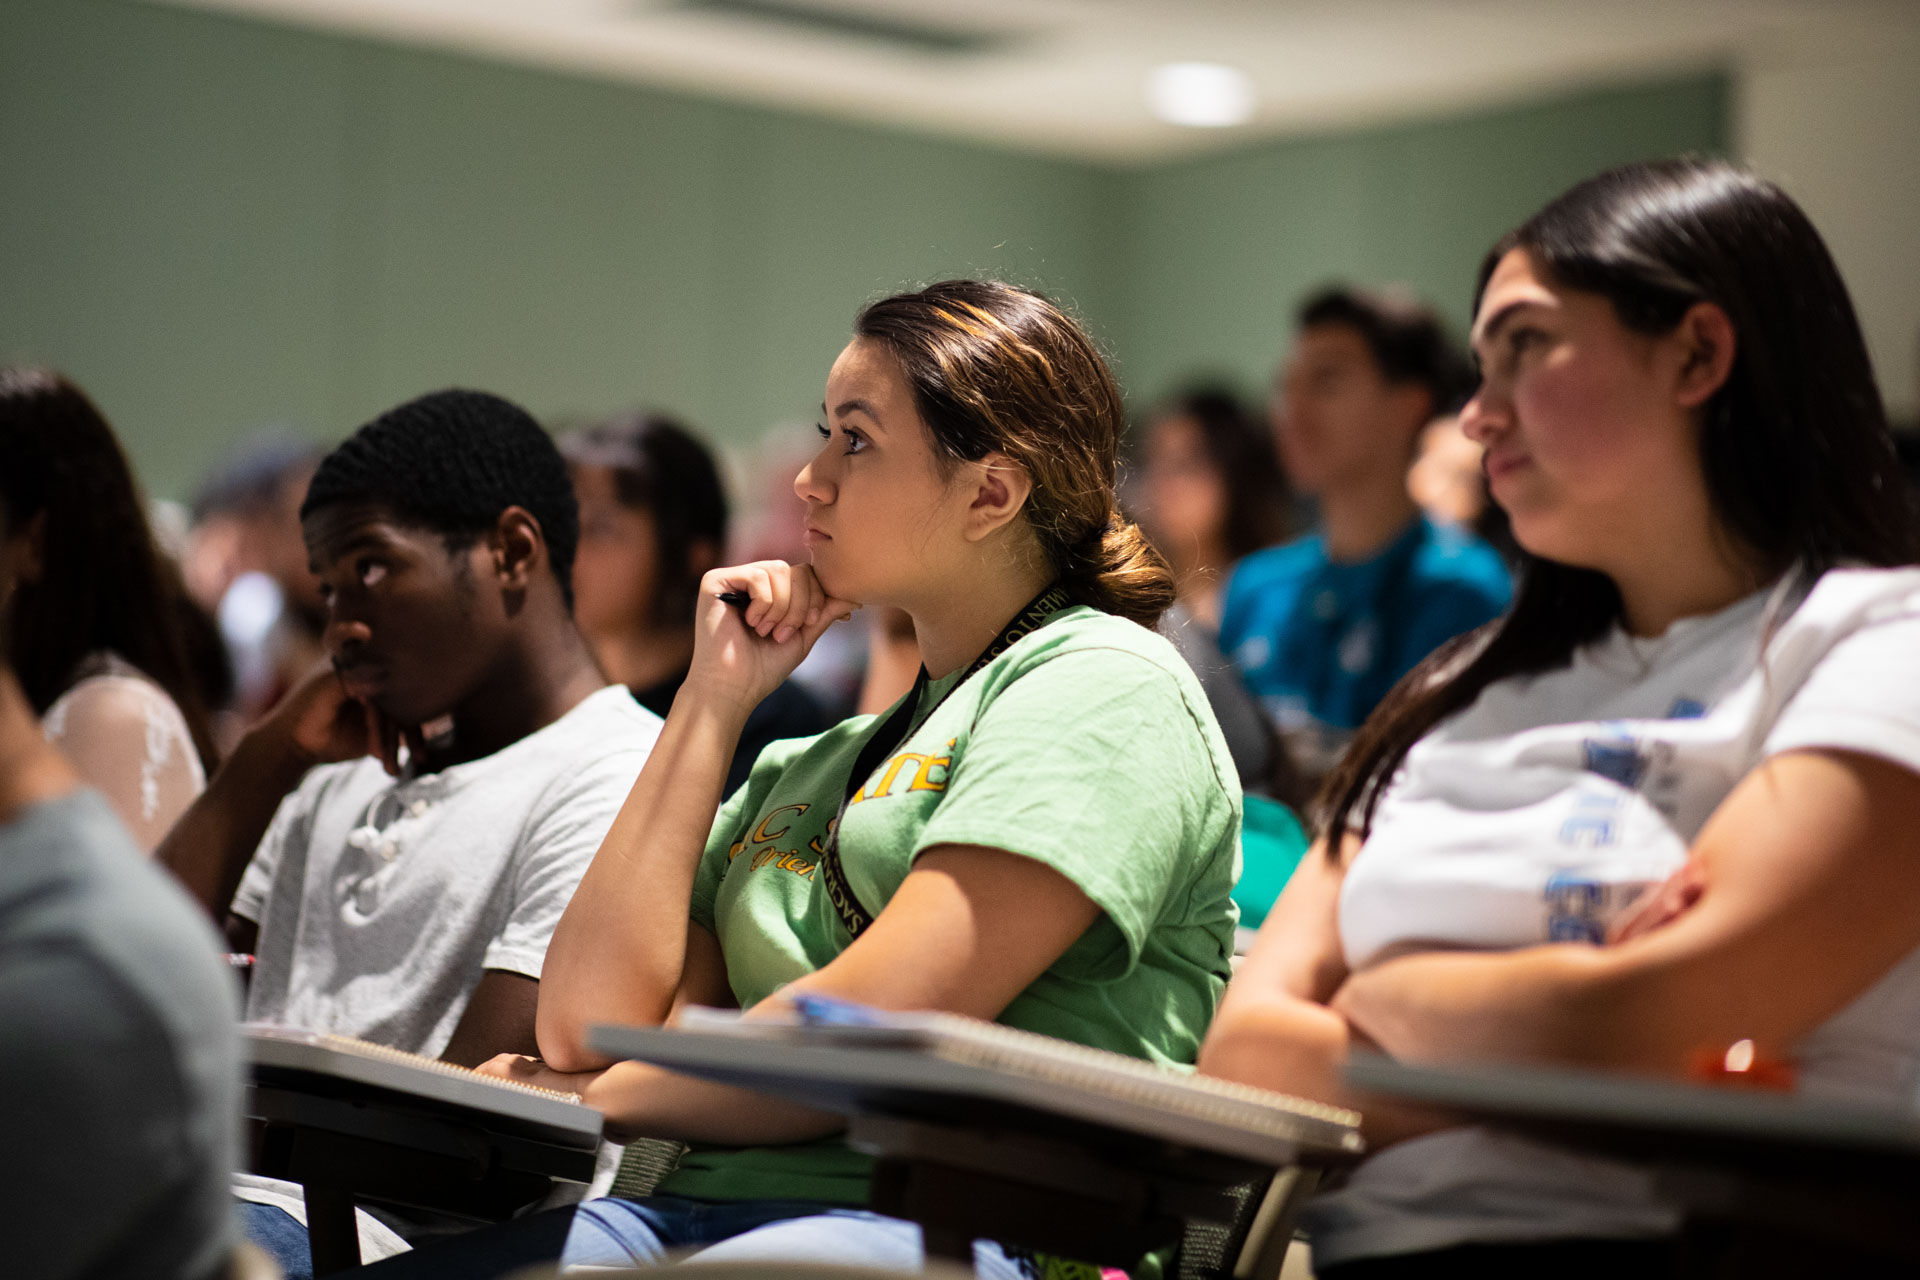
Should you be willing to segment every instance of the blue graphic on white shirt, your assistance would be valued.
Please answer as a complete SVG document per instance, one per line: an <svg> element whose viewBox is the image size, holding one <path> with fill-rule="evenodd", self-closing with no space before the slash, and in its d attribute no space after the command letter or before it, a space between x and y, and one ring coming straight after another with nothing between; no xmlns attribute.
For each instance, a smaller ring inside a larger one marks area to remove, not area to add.
<svg viewBox="0 0 1920 1280"><path fill-rule="evenodd" d="M1689 697L1682 696L1675 699L1666 714L1666 719L1695 719L1703 717L1706 713L1707 709L1704 703Z"/></svg>
<svg viewBox="0 0 1920 1280"><path fill-rule="evenodd" d="M1573 812L1564 820L1558 834L1559 842L1570 847L1592 849L1612 845L1617 841L1622 802L1621 794L1612 789L1584 790L1575 797Z"/></svg>
<svg viewBox="0 0 1920 1280"><path fill-rule="evenodd" d="M1590 852L1619 845L1632 806L1645 802L1661 813L1669 812L1678 775L1673 766L1672 744L1636 736L1624 722L1614 721L1597 727L1595 734L1581 741L1582 762L1588 775L1572 789L1571 810L1559 826L1557 842L1569 849ZM1550 875L1543 890L1547 941L1598 944L1605 941L1607 928L1618 907L1635 897L1644 885L1622 883L1596 875L1607 863L1561 866ZM1699 716L1706 708L1683 698L1674 707L1675 716Z"/></svg>
<svg viewBox="0 0 1920 1280"><path fill-rule="evenodd" d="M1612 886L1584 876L1577 872L1562 870L1550 877L1545 888L1545 898L1548 911L1547 941L1598 944L1605 940Z"/></svg>
<svg viewBox="0 0 1920 1280"><path fill-rule="evenodd" d="M1584 767L1590 772L1611 780L1630 790L1637 787L1645 773L1648 761L1639 741L1626 732L1617 732L1611 736L1587 738L1582 743Z"/></svg>

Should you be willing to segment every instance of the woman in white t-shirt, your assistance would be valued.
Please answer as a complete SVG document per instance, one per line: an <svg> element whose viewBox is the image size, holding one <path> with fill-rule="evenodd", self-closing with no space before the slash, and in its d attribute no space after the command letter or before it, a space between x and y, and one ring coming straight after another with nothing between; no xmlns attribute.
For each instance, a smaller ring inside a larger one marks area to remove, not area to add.
<svg viewBox="0 0 1920 1280"><path fill-rule="evenodd" d="M1510 614L1433 656L1374 715L1322 795L1324 828L1344 835L1310 855L1274 910L1211 1031L1200 1064L1209 1073L1345 1102L1340 1063L1357 1046L1416 1061L1521 1060L1677 1076L1694 1053L1750 1039L1760 1054L1792 1063L1803 1092L1905 1103L1920 1080L1920 569L1920 538L1849 299L1817 232L1783 192L1719 162L1684 161L1621 168L1576 186L1498 244L1483 266L1472 341L1485 379L1463 416L1525 557ZM1480 1275L1577 1275L1666 1266L1679 1216L1640 1168L1477 1127L1445 1127L1366 1102L1373 1155L1308 1210L1321 1275L1418 1274L1470 1263Z"/></svg>

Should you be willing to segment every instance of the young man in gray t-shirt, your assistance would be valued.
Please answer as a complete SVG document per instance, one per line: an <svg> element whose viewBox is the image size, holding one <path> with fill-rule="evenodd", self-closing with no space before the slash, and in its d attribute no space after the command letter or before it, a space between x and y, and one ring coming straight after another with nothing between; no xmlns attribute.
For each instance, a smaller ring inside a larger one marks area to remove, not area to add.
<svg viewBox="0 0 1920 1280"><path fill-rule="evenodd" d="M518 407L483 393L448 390L399 406L363 428L320 463L301 511L303 532L328 611L325 639L333 668L308 679L248 735L158 852L226 927L234 950L258 954L246 1011L251 1018L352 1035L471 1066L501 1052L534 1052L534 1011L546 942L654 742L661 721L604 680L571 617L570 573L578 520L567 469L546 433Z"/></svg>

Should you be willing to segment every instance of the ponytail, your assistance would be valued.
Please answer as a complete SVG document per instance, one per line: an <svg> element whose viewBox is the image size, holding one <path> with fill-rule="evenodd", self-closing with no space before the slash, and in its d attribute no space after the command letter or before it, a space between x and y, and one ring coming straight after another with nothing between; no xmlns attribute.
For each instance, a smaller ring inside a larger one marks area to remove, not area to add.
<svg viewBox="0 0 1920 1280"><path fill-rule="evenodd" d="M1072 600L1152 629L1175 600L1175 580L1168 565L1137 524L1125 520L1116 510L1081 546L1061 554L1061 583Z"/></svg>

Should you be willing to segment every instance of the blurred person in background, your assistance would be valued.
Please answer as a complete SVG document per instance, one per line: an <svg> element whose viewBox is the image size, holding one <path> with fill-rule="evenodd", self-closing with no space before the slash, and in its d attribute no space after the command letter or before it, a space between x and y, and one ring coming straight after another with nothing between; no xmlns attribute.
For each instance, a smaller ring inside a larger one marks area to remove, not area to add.
<svg viewBox="0 0 1920 1280"><path fill-rule="evenodd" d="M1428 520L1408 494L1406 480L1417 434L1438 414L1453 409L1470 386L1470 368L1430 310L1408 300L1338 287L1310 297L1298 312L1297 337L1280 373L1275 421L1283 466L1294 486L1319 501L1320 525L1311 535L1246 557L1228 577L1222 610L1221 644L1273 717L1297 762L1311 778L1332 768L1355 728L1399 679L1438 645L1495 617L1509 600L1508 574L1498 555L1476 536Z"/></svg>
<svg viewBox="0 0 1920 1280"><path fill-rule="evenodd" d="M1407 474L1407 493L1433 523L1469 530L1495 549L1510 566L1516 563L1517 553L1504 511L1492 499L1483 467L1484 449L1464 433L1458 415L1449 413L1436 418L1420 431L1414 461Z"/></svg>
<svg viewBox="0 0 1920 1280"><path fill-rule="evenodd" d="M898 673L904 668L909 684L918 659L910 639L902 646L898 620L873 617L866 624L830 628L811 649L789 678L814 696L831 723L872 707L888 705L906 686L898 683ZM749 495L736 520L728 560L734 564L770 558L798 564L809 557L804 539L805 507L792 490L792 477L807 461L811 453L799 444L812 422L776 426L745 457L736 457L736 474L743 478L738 490Z"/></svg>
<svg viewBox="0 0 1920 1280"><path fill-rule="evenodd" d="M697 586L704 573L720 565L727 545L728 503L715 460L697 438L669 417L636 414L565 436L561 442L580 509L580 537L574 564L575 618L609 679L628 688L639 703L664 719L689 671L693 653ZM817 734L830 723L816 699L800 685L787 680L762 701L747 722L726 777L728 794L744 781L760 751L773 740Z"/></svg>
<svg viewBox="0 0 1920 1280"><path fill-rule="evenodd" d="M1414 461L1407 473L1407 488L1409 496L1433 522L1471 528L1491 502L1482 468L1484 449L1461 430L1458 415L1449 413L1435 418L1419 433Z"/></svg>
<svg viewBox="0 0 1920 1280"><path fill-rule="evenodd" d="M1270 432L1230 391L1202 386L1173 396L1147 418L1139 451L1140 463L1132 488L1140 523L1174 572L1178 598L1159 626L1196 671L1225 736L1245 790L1296 806L1305 799L1298 774L1239 672L1221 653L1218 641L1221 589L1228 569L1247 555L1281 541L1294 528L1292 500Z"/></svg>
<svg viewBox="0 0 1920 1280"><path fill-rule="evenodd" d="M156 548L128 462L106 419L78 387L54 372L34 369L0 369L0 494L7 516L0 528L0 618L17 678L49 739L64 752L84 782L102 791L141 849L151 851L200 791L215 760L214 742L180 625L182 587Z"/></svg>
<svg viewBox="0 0 1920 1280"><path fill-rule="evenodd" d="M321 658L325 611L317 581L309 569L298 512L322 450L280 428L270 428L250 438L203 482L192 503L193 521L181 559L183 575L195 600L215 617L233 670L233 694L216 719L216 731L230 747L248 725L278 702Z"/></svg>
<svg viewBox="0 0 1920 1280"><path fill-rule="evenodd" d="M912 619L904 610L888 606L877 606L866 611L867 655L865 672L855 710L858 715L877 714L886 710L912 687L921 663L921 655Z"/></svg>
<svg viewBox="0 0 1920 1280"><path fill-rule="evenodd" d="M1229 568L1249 554L1277 543L1294 531L1291 494L1270 432L1232 393L1221 389L1201 388L1175 395L1146 421L1136 493L1141 523L1174 570L1178 589L1178 608L1213 629L1219 626L1222 587Z"/></svg>

